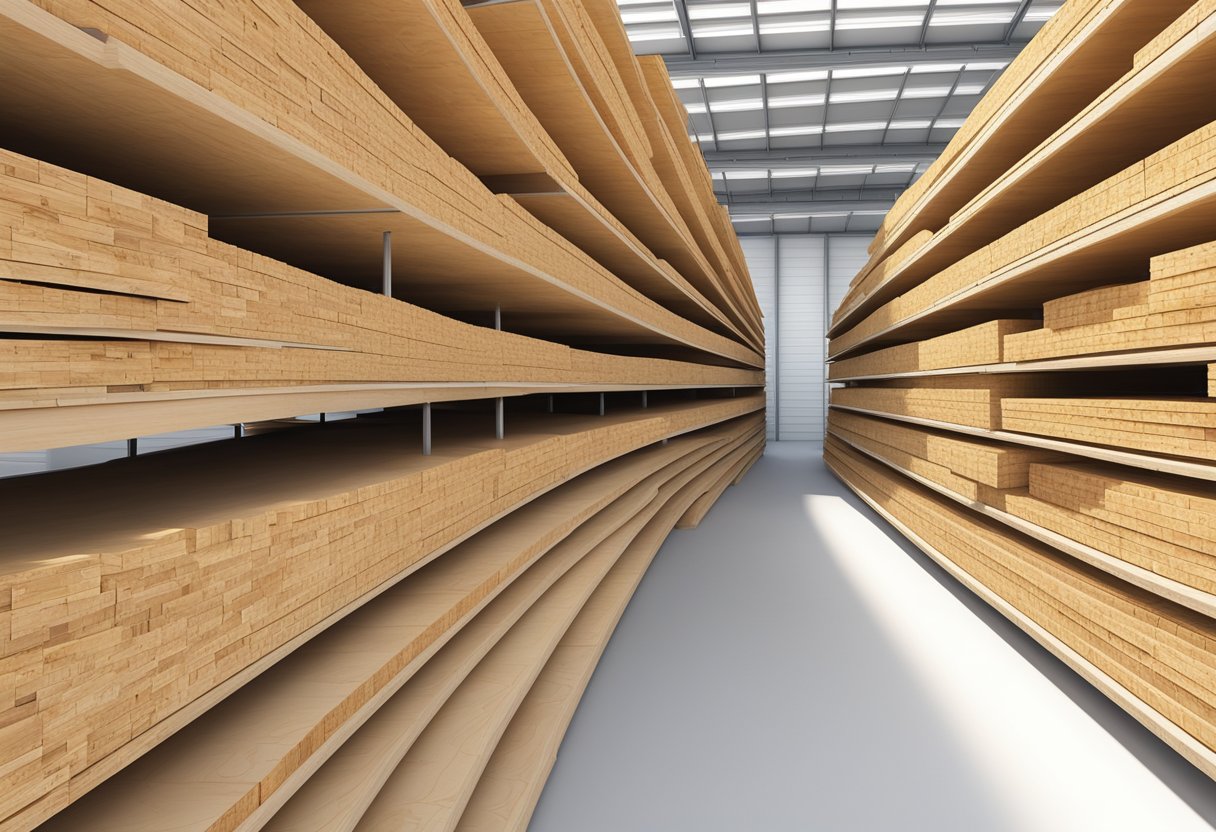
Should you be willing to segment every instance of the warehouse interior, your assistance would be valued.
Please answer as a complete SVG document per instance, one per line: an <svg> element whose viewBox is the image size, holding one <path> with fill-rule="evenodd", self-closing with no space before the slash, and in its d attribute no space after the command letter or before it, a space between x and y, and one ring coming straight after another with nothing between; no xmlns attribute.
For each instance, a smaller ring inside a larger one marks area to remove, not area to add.
<svg viewBox="0 0 1216 832"><path fill-rule="evenodd" d="M1215 0L0 0L0 771L0 832L662 830L1202 830L1216 828L1216 93Z"/></svg>

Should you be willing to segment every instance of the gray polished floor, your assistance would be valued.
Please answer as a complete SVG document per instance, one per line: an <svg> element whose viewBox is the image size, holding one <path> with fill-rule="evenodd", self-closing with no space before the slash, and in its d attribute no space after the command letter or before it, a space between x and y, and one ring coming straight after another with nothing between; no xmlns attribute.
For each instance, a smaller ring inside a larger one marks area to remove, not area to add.
<svg viewBox="0 0 1216 832"><path fill-rule="evenodd" d="M674 533L658 556L615 633L568 733L531 825L532 832L646 832L914 830L986 832L1168 832L1211 829L1216 817L1216 786L898 537L825 470L815 443L777 443L738 487L731 488L698 529Z"/></svg>

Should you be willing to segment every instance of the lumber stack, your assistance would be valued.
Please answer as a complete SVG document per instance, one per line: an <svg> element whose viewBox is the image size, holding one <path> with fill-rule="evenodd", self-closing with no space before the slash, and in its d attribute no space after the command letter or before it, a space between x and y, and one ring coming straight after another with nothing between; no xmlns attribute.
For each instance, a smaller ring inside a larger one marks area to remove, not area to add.
<svg viewBox="0 0 1216 832"><path fill-rule="evenodd" d="M842 480L929 555L1198 766L1216 778L1216 687L1212 687L1216 614L1211 512L1216 494L1216 399L1212 399L1216 340L1216 106L1196 73L1216 69L1216 2L1076 1L1065 5L993 89L929 172L896 203L833 319L828 349L832 390L825 459Z"/></svg>
<svg viewBox="0 0 1216 832"><path fill-rule="evenodd" d="M21 116L0 122L0 453L33 451L233 424L234 439L0 482L0 829L524 829L576 704L633 590L669 532L694 526L763 453L764 328L739 245L693 145L661 62L635 60L612 0L543 0L465 6L440 0L378 0L364 4L248 0L202 6L182 0L6 0L0 4L0 109Z"/></svg>

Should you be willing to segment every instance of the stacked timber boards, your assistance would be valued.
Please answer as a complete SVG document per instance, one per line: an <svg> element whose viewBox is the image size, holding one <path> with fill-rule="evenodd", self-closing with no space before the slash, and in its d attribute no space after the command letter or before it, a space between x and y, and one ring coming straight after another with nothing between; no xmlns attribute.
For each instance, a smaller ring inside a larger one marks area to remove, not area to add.
<svg viewBox="0 0 1216 832"><path fill-rule="evenodd" d="M1210 86L1216 64L1216 4L1088 0L1067 3L986 97L944 154L890 214L835 316L830 336L831 409L825 459L840 478L922 549L1209 775L1216 776L1216 385L1216 153L1216 110Z"/></svg>
<svg viewBox="0 0 1216 832"><path fill-rule="evenodd" d="M672 529L693 526L763 452L763 324L738 243L693 145L661 62L634 59L612 0L550 0L476 5L420 0L348 4L255 0L200 5L181 0L0 0L0 110L21 117L0 119L0 453L31 451L233 424L235 439L0 483L0 830L524 829L584 684L649 561ZM319 425L296 417L337 412L358 417Z"/></svg>

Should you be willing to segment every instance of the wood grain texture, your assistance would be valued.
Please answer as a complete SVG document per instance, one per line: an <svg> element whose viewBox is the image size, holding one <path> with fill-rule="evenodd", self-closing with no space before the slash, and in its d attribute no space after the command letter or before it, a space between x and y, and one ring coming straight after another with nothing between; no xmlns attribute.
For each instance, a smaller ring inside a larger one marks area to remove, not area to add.
<svg viewBox="0 0 1216 832"><path fill-rule="evenodd" d="M1216 405L1212 350L1216 348L1216 245L1213 230L1216 112L1200 87L1216 62L1216 3L1070 2L1001 79L1008 100L988 95L942 157L892 211L833 321L830 377L846 385L832 392L825 457L840 477L917 545L1211 776L1216 775L1215 690L1208 675L1216 654L1209 633L1216 615L1209 499L1216 476ZM1084 51L1105 56L1088 68L1076 62ZM1063 95L1055 102L1041 96L1052 87Z"/></svg>
<svg viewBox="0 0 1216 832"><path fill-rule="evenodd" d="M304 0L0 0L0 111L0 175L0 453L49 450L195 428L256 423L245 437L0 483L0 829L170 830L351 829L400 824L453 830L533 688L573 633L601 644L661 540L679 523L695 523L763 452L764 328L743 255L661 66L635 59L612 1L533 0L465 7L453 0L375 0L355 5ZM358 411L349 421L302 426L304 414ZM566 697L545 720L550 738L573 705ZM490 402L499 399L506 435L496 439Z"/></svg>

